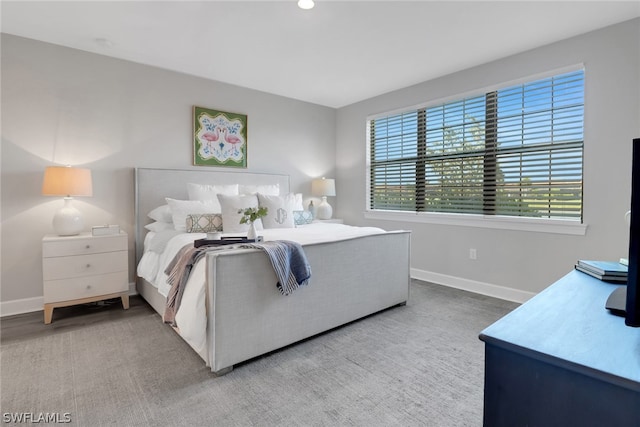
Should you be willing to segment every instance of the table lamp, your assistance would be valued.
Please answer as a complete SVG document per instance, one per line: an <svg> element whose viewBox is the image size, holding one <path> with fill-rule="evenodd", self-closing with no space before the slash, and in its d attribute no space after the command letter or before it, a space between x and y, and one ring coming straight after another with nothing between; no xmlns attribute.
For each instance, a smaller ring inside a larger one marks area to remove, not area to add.
<svg viewBox="0 0 640 427"><path fill-rule="evenodd" d="M83 168L53 166L45 168L42 190L42 194L50 196L64 196L64 206L55 213L53 220L53 226L56 233L61 236L69 236L79 234L84 228L84 223L81 212L72 205L73 196L92 196L92 179L90 170Z"/></svg>
<svg viewBox="0 0 640 427"><path fill-rule="evenodd" d="M327 179L323 177L322 179L317 179L312 181L312 195L321 196L322 200L320 204L316 209L316 216L318 219L325 220L331 219L332 215L332 207L327 201L327 196L336 196L335 185L335 179Z"/></svg>

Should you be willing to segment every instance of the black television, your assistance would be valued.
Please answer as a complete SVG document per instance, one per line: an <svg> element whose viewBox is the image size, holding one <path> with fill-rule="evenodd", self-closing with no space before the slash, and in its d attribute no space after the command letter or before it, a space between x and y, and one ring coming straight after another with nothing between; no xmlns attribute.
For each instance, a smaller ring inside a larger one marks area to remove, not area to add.
<svg viewBox="0 0 640 427"><path fill-rule="evenodd" d="M640 138L633 139L632 156L631 204L631 209L629 232L628 277L626 286L621 286L612 293L607 302L605 307L613 313L625 317L625 324L634 327L640 327L640 285L639 281L640 257Z"/></svg>

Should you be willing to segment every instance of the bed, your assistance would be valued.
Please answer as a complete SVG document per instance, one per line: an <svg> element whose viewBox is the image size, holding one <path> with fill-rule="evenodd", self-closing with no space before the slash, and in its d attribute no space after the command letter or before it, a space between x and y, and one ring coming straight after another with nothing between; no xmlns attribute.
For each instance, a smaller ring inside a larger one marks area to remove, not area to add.
<svg viewBox="0 0 640 427"><path fill-rule="evenodd" d="M200 356L215 375L227 374L237 364L388 308L406 304L409 298L410 231L386 231L369 227L351 227L340 224L314 223L290 229L272 230L267 228L260 233L268 240L278 239L299 241L313 272L309 283L286 297L278 291L273 267L265 253L257 249L227 249L208 252L194 267L188 281L178 313L176 330ZM135 173L136 262L140 270L151 238L160 239L144 227L152 222L147 213L166 203L165 198L188 199L186 184L237 184L249 186L276 186L282 194L289 194L289 177L285 175L219 171L137 168ZM161 293L159 284L142 274L136 277L137 292L162 316L166 306L166 290ZM207 235L199 233L175 233L162 249L176 248ZM333 229L343 233L338 240L326 240ZM299 238L297 233L306 234Z"/></svg>

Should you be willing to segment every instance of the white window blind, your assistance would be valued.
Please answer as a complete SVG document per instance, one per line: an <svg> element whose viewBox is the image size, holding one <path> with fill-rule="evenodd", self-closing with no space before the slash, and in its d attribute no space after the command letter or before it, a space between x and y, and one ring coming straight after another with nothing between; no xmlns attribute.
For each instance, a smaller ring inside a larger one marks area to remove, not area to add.
<svg viewBox="0 0 640 427"><path fill-rule="evenodd" d="M580 70L522 84L443 104L369 120L370 168L370 209L421 212L442 212L582 220L582 178L584 91L584 71Z"/></svg>

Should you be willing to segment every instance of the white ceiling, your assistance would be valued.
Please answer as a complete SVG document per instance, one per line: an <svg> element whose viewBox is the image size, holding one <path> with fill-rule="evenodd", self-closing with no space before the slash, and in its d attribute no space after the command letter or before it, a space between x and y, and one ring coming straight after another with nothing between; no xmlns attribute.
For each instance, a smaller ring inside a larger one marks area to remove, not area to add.
<svg viewBox="0 0 640 427"><path fill-rule="evenodd" d="M2 32L137 62L332 107L340 107L394 90L640 16L640 0L619 2L605 1L360 1L317 0L314 10L300 10L295 0L267 1L70 1L2 1L0 6Z"/></svg>

